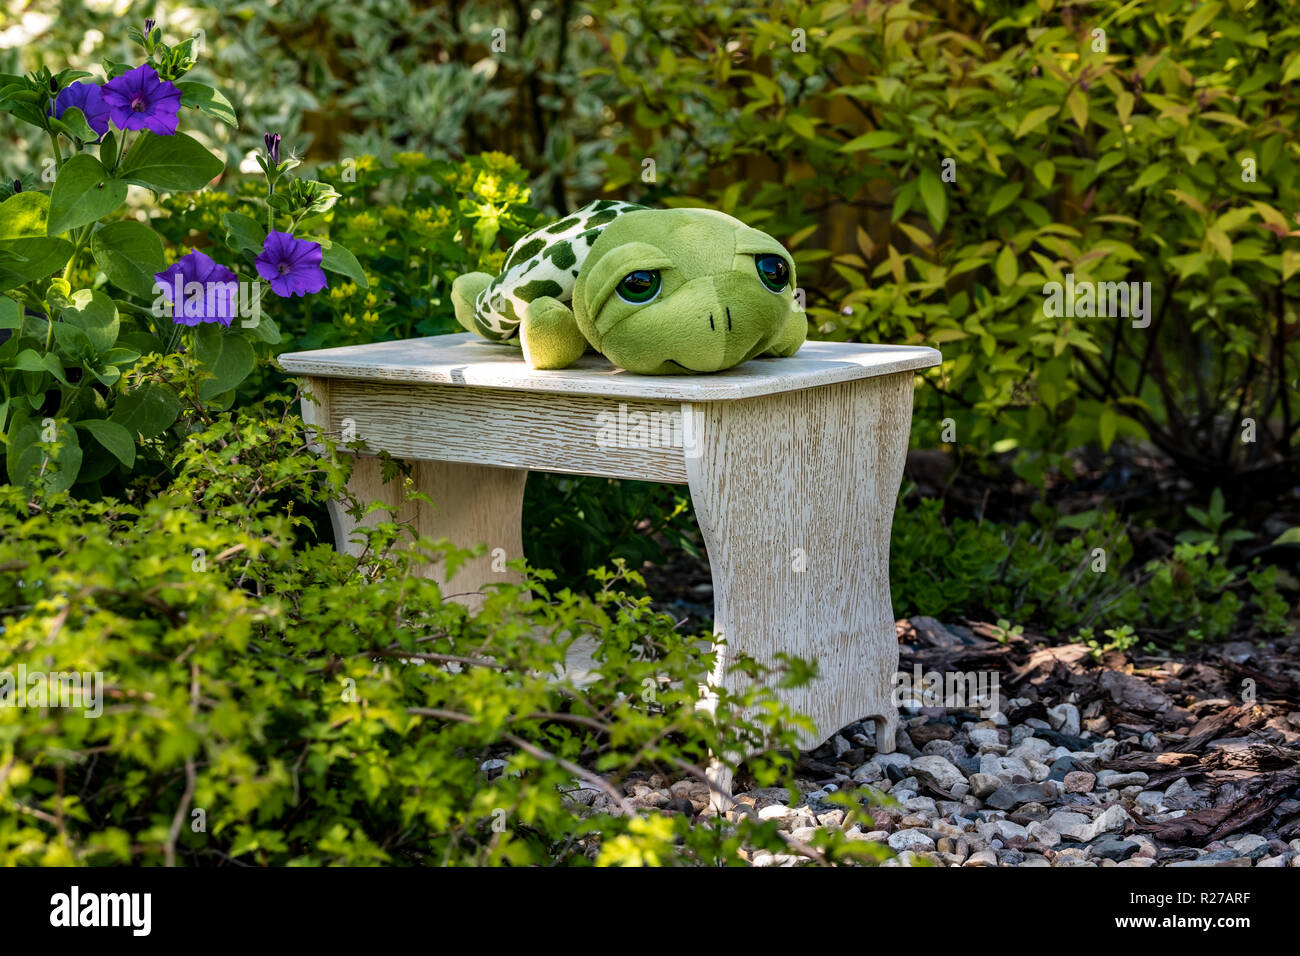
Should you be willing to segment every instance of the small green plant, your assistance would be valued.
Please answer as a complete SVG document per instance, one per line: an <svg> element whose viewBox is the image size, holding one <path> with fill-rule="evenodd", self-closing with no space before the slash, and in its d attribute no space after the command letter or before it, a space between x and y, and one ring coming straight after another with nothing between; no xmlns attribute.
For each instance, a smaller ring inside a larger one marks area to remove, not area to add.
<svg viewBox="0 0 1300 956"><path fill-rule="evenodd" d="M1219 541L1241 540L1224 527L1230 515L1213 505L1203 516L1206 527L1199 542L1179 541L1170 554L1135 567L1127 531L1116 514L1100 511L1064 517L1042 509L1037 514L1047 524L1036 527L1024 522L1015 527L965 519L944 520L940 500L924 500L914 507L901 505L896 513L891 548L891 582L896 615L924 614L943 618L957 614L995 619L1004 635L1026 625L1051 635L1078 633L1082 641L1103 650L1123 650L1142 642L1179 651L1251 627L1268 634L1286 633L1291 609L1277 590L1277 567L1233 568L1221 553ZM1109 641L1102 644L1095 636L1098 626Z"/></svg>
<svg viewBox="0 0 1300 956"><path fill-rule="evenodd" d="M1076 640L1087 645L1091 649L1093 658L1100 660L1104 654L1116 651L1123 653L1127 651L1139 643L1140 638L1131 626L1125 624L1115 628L1108 628L1103 631L1103 635L1107 639L1104 643L1096 638L1094 629L1090 627L1080 628Z"/></svg>
<svg viewBox="0 0 1300 956"><path fill-rule="evenodd" d="M1251 540L1254 536L1251 532L1241 529L1230 529L1226 527L1231 522L1232 514L1226 510L1224 497L1220 489L1215 488L1211 495L1207 510L1190 505L1186 509L1187 513L1199 527L1185 530L1176 535L1178 541L1193 544L1213 542L1222 554L1229 554L1236 543Z"/></svg>

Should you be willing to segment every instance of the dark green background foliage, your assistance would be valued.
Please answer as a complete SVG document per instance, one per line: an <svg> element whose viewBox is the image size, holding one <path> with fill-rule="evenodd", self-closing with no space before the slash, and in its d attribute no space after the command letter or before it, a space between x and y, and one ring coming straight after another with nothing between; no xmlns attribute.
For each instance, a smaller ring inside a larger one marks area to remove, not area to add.
<svg viewBox="0 0 1300 956"><path fill-rule="evenodd" d="M1300 39L1295 2L1103 2L1080 7L1041 3L572 3L286 2L270 8L219 0L201 14L177 15L176 30L204 28L208 52L196 76L214 77L240 101L246 129L278 128L316 163L414 150L444 158L497 149L518 159L533 182L535 204L554 214L599 194L655 202L712 204L769 230L796 250L814 324L822 336L940 345L947 360L918 395L917 441L934 445L945 417L957 419L959 441L974 452L1016 451L1021 472L1037 480L1077 445L1146 435L1203 489L1284 488L1295 463L1297 330L1296 165ZM1111 318L1060 320L1042 315L1041 286L1067 273L1097 281L1125 279L1152 283L1153 325L1143 331ZM76 41L92 21L112 37L110 17L85 15L51 23L50 31ZM250 143L216 129L234 160ZM1239 441L1244 417L1257 422L1257 442ZM1243 160L1255 162L1254 182L1242 181ZM950 159L956 182L941 176Z"/></svg>

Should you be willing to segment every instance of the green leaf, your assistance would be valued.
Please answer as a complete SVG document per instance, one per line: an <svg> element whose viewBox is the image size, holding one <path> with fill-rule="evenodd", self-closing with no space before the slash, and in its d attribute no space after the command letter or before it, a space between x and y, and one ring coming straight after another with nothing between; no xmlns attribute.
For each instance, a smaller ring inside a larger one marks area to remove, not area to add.
<svg viewBox="0 0 1300 956"><path fill-rule="evenodd" d="M101 291L80 290L72 295L69 305L60 310L64 320L84 332L96 355L113 348L119 332L119 320L116 305L110 297Z"/></svg>
<svg viewBox="0 0 1300 956"><path fill-rule="evenodd" d="M266 313L262 312L256 325L250 329L252 335L261 340L271 344L278 344L281 340L278 325Z"/></svg>
<svg viewBox="0 0 1300 956"><path fill-rule="evenodd" d="M133 349L115 347L104 351L99 357L101 364L105 366L132 365L141 357L141 353Z"/></svg>
<svg viewBox="0 0 1300 956"><path fill-rule="evenodd" d="M1104 406L1101 411L1098 420L1098 434L1103 451L1109 450L1118 429L1119 418L1116 412L1110 406Z"/></svg>
<svg viewBox="0 0 1300 956"><path fill-rule="evenodd" d="M918 195L918 180L914 179L902 186L896 195L891 214L891 222L898 222L910 209Z"/></svg>
<svg viewBox="0 0 1300 956"><path fill-rule="evenodd" d="M159 435L174 423L181 410L182 405L178 396L170 387L153 382L149 382L136 389L122 395L116 403L110 419L122 425L133 435L146 439Z"/></svg>
<svg viewBox="0 0 1300 956"><path fill-rule="evenodd" d="M1013 285L1018 275L1018 263L1016 255L1010 246L1006 244L999 254L995 263L995 272L1000 284L1004 287L1009 287Z"/></svg>
<svg viewBox="0 0 1300 956"><path fill-rule="evenodd" d="M228 212L221 215L221 222L226 228L226 242L232 249L260 254L264 248L266 237L266 229L252 218L240 213Z"/></svg>
<svg viewBox="0 0 1300 956"><path fill-rule="evenodd" d="M1075 87L1068 95L1066 99L1066 105L1080 130L1083 131L1086 127L1088 116L1088 108L1087 97L1079 87Z"/></svg>
<svg viewBox="0 0 1300 956"><path fill-rule="evenodd" d="M158 192L196 190L202 188L223 171L224 163L188 135L180 133L169 136L162 136L146 131L128 150L118 174L122 180L149 188Z"/></svg>
<svg viewBox="0 0 1300 956"><path fill-rule="evenodd" d="M1051 188L1054 180L1055 170L1054 163L1050 160L1041 160L1033 165L1033 172L1035 177L1044 188Z"/></svg>
<svg viewBox="0 0 1300 956"><path fill-rule="evenodd" d="M100 139L99 134L90 127L81 109L76 107L69 107L64 110L58 119L50 118L51 127L66 134L69 138L85 143L95 143Z"/></svg>
<svg viewBox="0 0 1300 956"><path fill-rule="evenodd" d="M101 366L92 366L90 370L93 375L103 384L108 387L112 387L121 377L121 370L115 366L107 365Z"/></svg>
<svg viewBox="0 0 1300 956"><path fill-rule="evenodd" d="M13 195L0 204L0 240L36 237L45 237L47 233L47 223L50 204L50 197L47 193L27 191Z"/></svg>
<svg viewBox="0 0 1300 956"><path fill-rule="evenodd" d="M63 365L55 354L51 353L42 354L31 348L24 350L16 356L12 367L22 371L41 373L48 372L64 385L69 384L65 374Z"/></svg>
<svg viewBox="0 0 1300 956"><path fill-rule="evenodd" d="M1216 18L1222 7L1222 3L1217 2L1202 3L1188 18L1185 24L1182 39L1184 43L1195 35Z"/></svg>
<svg viewBox="0 0 1300 956"><path fill-rule="evenodd" d="M109 420L99 419L77 421L76 426L88 432L128 469L133 467L136 453L135 442L130 431L121 424Z"/></svg>
<svg viewBox="0 0 1300 956"><path fill-rule="evenodd" d="M1281 86L1285 86L1300 77L1300 50L1290 56L1286 62L1285 68L1282 76L1279 82Z"/></svg>
<svg viewBox="0 0 1300 956"><path fill-rule="evenodd" d="M1207 242L1227 263L1231 264L1233 256L1233 245L1230 238L1223 230L1214 227L1207 229L1205 237Z"/></svg>
<svg viewBox="0 0 1300 956"><path fill-rule="evenodd" d="M181 81L174 83L182 94L182 105L192 107L213 117L233 128L238 128L238 121L233 105L220 91L208 85L192 81Z"/></svg>
<svg viewBox="0 0 1300 956"><path fill-rule="evenodd" d="M119 209L124 203L128 192L126 184L110 176L98 159L87 153L81 153L72 157L59 169L50 198L48 234L54 236L109 216Z"/></svg>
<svg viewBox="0 0 1300 956"><path fill-rule="evenodd" d="M6 452L6 467L11 483L30 486L38 480L50 491L67 490L74 482L81 467L82 455L75 429L65 424L59 424L57 442L62 446L54 454L50 454L36 443L41 440L42 426L40 420L26 422L11 435Z"/></svg>
<svg viewBox="0 0 1300 956"><path fill-rule="evenodd" d="M1133 183L1128 188L1128 192L1146 188L1164 179L1170 172L1169 166L1162 162L1158 162L1143 171Z"/></svg>
<svg viewBox="0 0 1300 956"><path fill-rule="evenodd" d="M242 335L228 332L219 323L203 324L197 330L195 344L195 357L204 370L211 373L212 377L202 382L198 390L199 397L206 401L234 388L243 381L255 366L255 355L251 345Z"/></svg>
<svg viewBox="0 0 1300 956"><path fill-rule="evenodd" d="M46 371L41 354L34 349L29 348L24 350L15 357L11 367L21 371L42 372Z"/></svg>
<svg viewBox="0 0 1300 956"><path fill-rule="evenodd" d="M20 329L22 324L22 309L18 302L6 297L0 297L0 329Z"/></svg>
<svg viewBox="0 0 1300 956"><path fill-rule="evenodd" d="M34 238L0 241L0 292L18 287L36 279L44 278L61 269L71 257L74 247L69 241L59 238Z"/></svg>
<svg viewBox="0 0 1300 956"><path fill-rule="evenodd" d="M99 267L113 284L124 291L150 300L154 297L155 275L166 267L161 239L152 229L140 223L128 220L109 224L96 232L91 240L91 252Z"/></svg>
<svg viewBox="0 0 1300 956"><path fill-rule="evenodd" d="M987 214L991 216L1010 205L1020 194L1024 183L1016 182L1011 182L1004 185L997 190L990 201Z"/></svg>
<svg viewBox="0 0 1300 956"><path fill-rule="evenodd" d="M94 350L86 333L76 326L67 322L57 321L53 325L53 337L63 354L74 363L81 364L94 356Z"/></svg>
<svg viewBox="0 0 1300 956"><path fill-rule="evenodd" d="M883 148L895 144L901 139L900 135L894 132L885 130L876 130L857 137L844 144L839 148L844 152L852 152Z"/></svg>
<svg viewBox="0 0 1300 956"><path fill-rule="evenodd" d="M1022 120L1018 127L1015 136L1018 140L1040 126L1059 111L1059 105L1048 105L1031 110Z"/></svg>
<svg viewBox="0 0 1300 956"><path fill-rule="evenodd" d="M933 169L927 168L921 171L919 178L919 190L931 224L936 232L942 229L947 214L945 189L937 173Z"/></svg>
<svg viewBox="0 0 1300 956"><path fill-rule="evenodd" d="M791 113L786 116L785 122L787 126L797 134L803 138L810 140L814 139L816 135L814 124L810 118L798 113Z"/></svg>
<svg viewBox="0 0 1300 956"><path fill-rule="evenodd" d="M346 247L327 239L321 241L322 249L322 268L327 271L343 275L351 279L362 289L368 289L369 285L363 269L357 259Z"/></svg>

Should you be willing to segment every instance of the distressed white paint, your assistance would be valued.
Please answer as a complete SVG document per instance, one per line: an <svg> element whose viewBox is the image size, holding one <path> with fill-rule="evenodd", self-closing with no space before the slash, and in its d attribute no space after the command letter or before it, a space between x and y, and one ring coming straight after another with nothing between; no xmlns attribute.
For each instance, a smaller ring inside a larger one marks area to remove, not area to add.
<svg viewBox="0 0 1300 956"><path fill-rule="evenodd" d="M732 369L707 375L643 376L617 369L599 354L587 353L571 368L560 370L533 370L524 363L518 347L486 341L470 332L280 355L280 367L292 375L374 381L456 385L563 394L699 402L734 400L930 367L939 364L940 353L928 347L822 342L807 342L795 357L755 359Z"/></svg>

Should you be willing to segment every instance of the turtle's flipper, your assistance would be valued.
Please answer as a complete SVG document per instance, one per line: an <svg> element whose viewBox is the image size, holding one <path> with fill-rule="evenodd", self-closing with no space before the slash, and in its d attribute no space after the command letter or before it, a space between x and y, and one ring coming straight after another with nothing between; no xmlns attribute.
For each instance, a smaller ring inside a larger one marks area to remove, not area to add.
<svg viewBox="0 0 1300 956"><path fill-rule="evenodd" d="M525 360L533 369L562 369L571 365L584 353L588 343L579 330L572 311L566 304L550 296L541 296L529 303L520 326L520 338Z"/></svg>
<svg viewBox="0 0 1300 956"><path fill-rule="evenodd" d="M468 331L483 334L475 322L475 305L478 295L492 282L492 276L481 272L473 272L460 276L454 280L451 295L456 317L459 323Z"/></svg>

